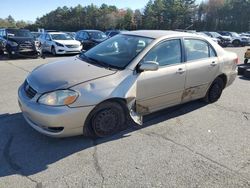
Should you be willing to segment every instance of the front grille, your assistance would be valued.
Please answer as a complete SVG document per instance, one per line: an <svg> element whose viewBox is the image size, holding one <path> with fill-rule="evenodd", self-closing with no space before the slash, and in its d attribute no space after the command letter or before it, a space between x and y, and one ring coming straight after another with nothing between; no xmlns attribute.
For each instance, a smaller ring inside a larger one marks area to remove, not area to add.
<svg viewBox="0 0 250 188"><path fill-rule="evenodd" d="M20 44L19 45L19 50L21 51L25 51L29 50L30 51L34 49L34 47L32 43L30 42L25 42Z"/></svg>
<svg viewBox="0 0 250 188"><path fill-rule="evenodd" d="M26 80L25 79L24 86L24 90L26 94L27 97L31 99L37 94L36 90L35 90L30 86Z"/></svg>
<svg viewBox="0 0 250 188"><path fill-rule="evenodd" d="M78 45L66 45L66 47L71 48L78 48L80 46Z"/></svg>

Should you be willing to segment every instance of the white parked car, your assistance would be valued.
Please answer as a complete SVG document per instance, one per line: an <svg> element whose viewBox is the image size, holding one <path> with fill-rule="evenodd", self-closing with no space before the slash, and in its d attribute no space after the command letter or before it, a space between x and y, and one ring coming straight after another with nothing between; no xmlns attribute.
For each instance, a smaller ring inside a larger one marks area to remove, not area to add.
<svg viewBox="0 0 250 188"><path fill-rule="evenodd" d="M53 54L53 55L64 54L76 54L81 52L82 48L82 47L81 43L70 36L69 34L61 32L48 32L41 34L41 36L39 38L40 43L41 43L43 53L44 52L49 52Z"/></svg>
<svg viewBox="0 0 250 188"><path fill-rule="evenodd" d="M18 93L19 105L27 122L36 130L49 136L62 137L83 134L89 136L103 137L111 135L127 127L129 114L137 124L142 124L142 116L166 108L202 98L209 103L217 101L226 87L232 84L236 77L238 59L236 54L225 50L208 37L187 33L168 31L133 31L117 35L88 50L80 55L57 62L43 65L34 70L20 87Z"/></svg>

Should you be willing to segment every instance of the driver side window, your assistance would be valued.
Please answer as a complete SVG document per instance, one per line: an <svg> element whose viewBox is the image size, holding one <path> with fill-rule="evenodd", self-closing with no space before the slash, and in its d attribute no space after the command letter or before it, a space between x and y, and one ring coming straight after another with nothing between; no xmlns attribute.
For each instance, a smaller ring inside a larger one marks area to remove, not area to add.
<svg viewBox="0 0 250 188"><path fill-rule="evenodd" d="M155 47L144 57L144 61L154 61L159 63L159 66L164 66L181 63L182 62L181 53L181 43L179 39L172 39L174 40L169 40L161 43L159 44Z"/></svg>

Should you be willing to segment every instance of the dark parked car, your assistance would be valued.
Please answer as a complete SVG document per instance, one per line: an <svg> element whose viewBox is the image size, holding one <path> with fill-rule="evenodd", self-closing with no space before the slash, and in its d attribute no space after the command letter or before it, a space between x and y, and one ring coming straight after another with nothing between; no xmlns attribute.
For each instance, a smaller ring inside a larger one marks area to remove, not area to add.
<svg viewBox="0 0 250 188"><path fill-rule="evenodd" d="M232 42L233 46L237 47L240 46L245 46L249 44L250 42L250 38L248 37L241 37L238 33L234 32L223 31L219 31L218 33L224 36L230 36L232 38Z"/></svg>
<svg viewBox="0 0 250 188"><path fill-rule="evenodd" d="M229 36L223 36L216 32L209 32L205 31L204 33L205 33L209 36L215 38L220 39L219 44L220 45L223 47L226 47L231 44L231 42L232 38Z"/></svg>
<svg viewBox="0 0 250 188"><path fill-rule="evenodd" d="M106 34L101 31L97 30L81 30L77 32L76 35L75 39L81 42L81 43L83 47L82 49L85 50L89 50L91 48L104 41L108 38Z"/></svg>
<svg viewBox="0 0 250 188"><path fill-rule="evenodd" d="M126 32L126 30L108 30L104 33L110 38L114 36L123 32Z"/></svg>
<svg viewBox="0 0 250 188"><path fill-rule="evenodd" d="M33 56L37 57L39 54L36 48L35 39L34 37L29 30L23 29L0 29L0 54L2 54L5 52L7 52L10 58L12 58L18 56Z"/></svg>

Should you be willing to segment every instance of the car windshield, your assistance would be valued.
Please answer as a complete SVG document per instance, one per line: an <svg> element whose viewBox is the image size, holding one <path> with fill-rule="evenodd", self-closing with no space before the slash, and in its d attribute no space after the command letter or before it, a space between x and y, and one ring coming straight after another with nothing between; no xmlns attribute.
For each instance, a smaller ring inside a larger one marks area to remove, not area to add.
<svg viewBox="0 0 250 188"><path fill-rule="evenodd" d="M29 38L33 38L33 36L29 30L17 29L8 29L7 32L8 37L22 37Z"/></svg>
<svg viewBox="0 0 250 188"><path fill-rule="evenodd" d="M86 52L83 52L79 57L83 60L92 63L94 63L100 66L106 66L112 68L120 69L124 69L141 51L153 41L153 39L144 37L135 36L127 35L122 35L120 34L105 41Z"/></svg>
<svg viewBox="0 0 250 188"><path fill-rule="evenodd" d="M37 33L33 32L32 34L35 38L39 38L41 34L42 33Z"/></svg>
<svg viewBox="0 0 250 188"><path fill-rule="evenodd" d="M91 36L92 39L102 40L107 38L107 35L105 33L97 31L91 31L87 33Z"/></svg>
<svg viewBox="0 0 250 188"><path fill-rule="evenodd" d="M231 32L231 35L234 37L240 37L240 35L239 34L235 32Z"/></svg>
<svg viewBox="0 0 250 188"><path fill-rule="evenodd" d="M219 33L215 32L209 32L215 37L221 37L221 35Z"/></svg>
<svg viewBox="0 0 250 188"><path fill-rule="evenodd" d="M59 34L51 34L52 39L55 40L73 40L73 39L70 35L62 33L57 33Z"/></svg>

